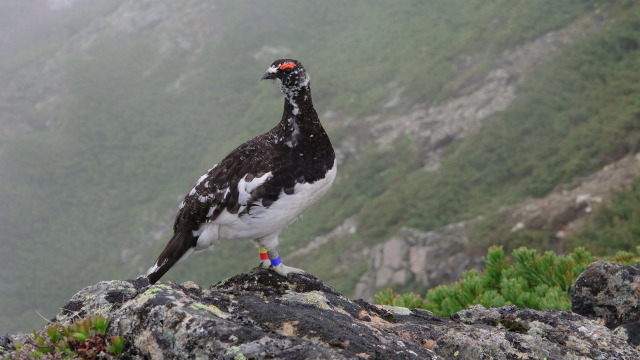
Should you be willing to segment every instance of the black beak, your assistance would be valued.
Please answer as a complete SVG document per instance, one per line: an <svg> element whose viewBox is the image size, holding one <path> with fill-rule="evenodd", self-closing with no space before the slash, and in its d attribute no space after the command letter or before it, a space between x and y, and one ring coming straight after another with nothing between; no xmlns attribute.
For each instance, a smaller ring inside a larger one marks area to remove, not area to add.
<svg viewBox="0 0 640 360"><path fill-rule="evenodd" d="M272 73L270 73L266 72L262 77L261 80L270 79L274 79L275 77L276 76Z"/></svg>

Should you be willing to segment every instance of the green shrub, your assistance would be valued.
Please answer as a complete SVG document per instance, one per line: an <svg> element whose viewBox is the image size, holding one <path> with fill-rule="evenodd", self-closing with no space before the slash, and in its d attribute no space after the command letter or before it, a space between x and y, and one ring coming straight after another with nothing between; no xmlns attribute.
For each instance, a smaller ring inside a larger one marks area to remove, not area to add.
<svg viewBox="0 0 640 360"><path fill-rule="evenodd" d="M557 255L549 251L542 254L534 250L523 247L513 251L510 257L506 257L502 248L495 246L490 248L486 257L484 271L470 270L464 273L461 280L452 284L442 285L428 291L424 299L412 293L398 294L389 289L376 294L375 299L377 304L419 308L423 308L442 316L448 316L469 306L479 304L488 307L494 306L513 305L541 310L555 309L560 310L569 310L571 305L570 290L577 277L596 259L591 253L581 247L566 255ZM627 252L621 252L604 260L623 263L627 265L640 263L640 256ZM640 246L637 251L640 255Z"/></svg>

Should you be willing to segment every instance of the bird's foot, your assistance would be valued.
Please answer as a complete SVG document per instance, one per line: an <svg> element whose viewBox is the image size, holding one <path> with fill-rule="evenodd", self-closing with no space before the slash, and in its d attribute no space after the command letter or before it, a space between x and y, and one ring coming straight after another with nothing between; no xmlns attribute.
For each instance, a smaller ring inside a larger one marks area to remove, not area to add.
<svg viewBox="0 0 640 360"><path fill-rule="evenodd" d="M287 266L283 264L280 264L275 266L271 266L270 269L281 275L286 276L290 274L302 274L306 273L304 270L292 267Z"/></svg>
<svg viewBox="0 0 640 360"><path fill-rule="evenodd" d="M268 269L271 265L271 264L270 260L261 260L259 264L259 267L264 269Z"/></svg>

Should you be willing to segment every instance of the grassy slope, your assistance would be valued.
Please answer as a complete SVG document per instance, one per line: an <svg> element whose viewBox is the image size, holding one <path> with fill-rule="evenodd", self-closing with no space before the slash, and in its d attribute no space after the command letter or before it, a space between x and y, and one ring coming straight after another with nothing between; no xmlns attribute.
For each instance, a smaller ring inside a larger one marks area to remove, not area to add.
<svg viewBox="0 0 640 360"><path fill-rule="evenodd" d="M633 247L638 245L638 240L640 236L640 179L636 179L628 188L618 192L611 203L600 208L594 215L591 222L574 238L570 240L570 245L577 246L584 246L596 252L601 253L610 254L619 249L623 249L630 251Z"/></svg>
<svg viewBox="0 0 640 360"><path fill-rule="evenodd" d="M225 3L218 6L225 19L221 43L204 44L202 53L191 63L179 57L161 57L142 35L123 42L102 38L85 58L69 61L67 80L75 97L61 129L49 134L39 134L10 143L0 158L0 201L12 205L0 208L2 263L2 329L28 329L37 318L29 308L41 308L47 317L79 287L104 279L136 276L138 266L147 266L164 244L156 244L135 264L121 264L119 250L147 231L157 210L170 207L201 173L237 143L274 125L264 119L278 119L282 102L272 87L257 84L258 75L272 58L256 61L250 56L264 45L286 45L306 64L314 79L314 96L319 112L337 108L353 115L376 113L388 95L387 84L393 80L405 87L406 101L439 102L453 90L447 83L453 70L450 64L464 54L486 53L487 62L505 48L565 25L593 6L589 1L484 2L478 1L402 2L390 8L384 2L358 1L345 8L338 1L312 5L289 1L263 8L251 3ZM393 153L377 154L372 148L360 160L346 165L329 197L284 234L287 248L295 248L341 223L346 216L357 214L364 224L364 240L377 241L400 223L427 229L480 211L490 195L503 193L495 177L481 185L483 164L497 163L495 158L464 160L473 143L471 139L450 157L437 178L429 178L414 169L410 158L399 164ZM169 274L168 279L191 279L204 284L248 268L256 258L249 245L224 244L217 248L215 256L203 256ZM344 251L347 245L363 239L353 238L320 254L306 266L347 292L363 268L360 263L348 278L330 273L332 251ZM200 76L187 80L181 93L164 90L188 67L201 68ZM471 199L456 199L456 191L479 188ZM552 178L547 186L571 177L571 168L565 175ZM465 169L475 173L465 183L458 174ZM509 190L524 181L507 177ZM412 204L410 216L402 215L407 204ZM574 173L590 170L590 166L575 168ZM407 146L398 142L398 154ZM497 126L487 134L500 134ZM444 205L458 205L447 212Z"/></svg>
<svg viewBox="0 0 640 360"><path fill-rule="evenodd" d="M568 49L544 67L539 76L524 84L520 100L474 138L468 139L467 144L474 142L472 151L465 151L464 143L449 160L467 174L478 174L471 181L476 181L465 204L474 209L477 201L486 201L479 206L491 208L528 196L541 196L560 183L570 185L574 176L587 174L629 153L640 151L639 95L640 65L638 59L639 49L640 7L629 3L629 7L619 7L615 13L617 21L608 25L601 33ZM582 234L567 242L568 247L585 246L599 255L610 255L619 250L632 251L638 241L633 241L632 234L640 235L636 230L632 230L623 237L602 231L605 227L630 229L636 227L634 203L618 199L614 205L620 204L614 214L605 212L594 219L596 223L588 229L591 235ZM541 249L555 241L553 234L542 231L527 231L517 234L501 226L500 219L490 217L480 225L474 241L484 246L500 244L511 250L524 245ZM633 187L624 197L633 198L637 188Z"/></svg>

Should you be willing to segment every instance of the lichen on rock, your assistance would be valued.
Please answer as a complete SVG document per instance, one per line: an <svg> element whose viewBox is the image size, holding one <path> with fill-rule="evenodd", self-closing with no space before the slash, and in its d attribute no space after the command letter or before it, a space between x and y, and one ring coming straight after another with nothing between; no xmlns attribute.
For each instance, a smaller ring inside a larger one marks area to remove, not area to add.
<svg viewBox="0 0 640 360"><path fill-rule="evenodd" d="M540 359L596 359L639 359L640 352L627 342L621 331L616 334L604 326L577 314L559 311L538 311L510 306L487 309L478 305L462 311L449 318L442 318L425 310L377 306L364 301L347 299L314 276L306 274L284 277L271 271L257 268L247 273L240 274L207 288L202 288L191 282L181 284L170 282L150 286L145 278L125 281L102 282L84 289L74 296L53 321L67 322L101 308L111 320L108 335L124 336L125 342L124 357L132 359L191 358L248 359L276 358L281 359ZM7 337L5 349L10 347L11 338Z"/></svg>

